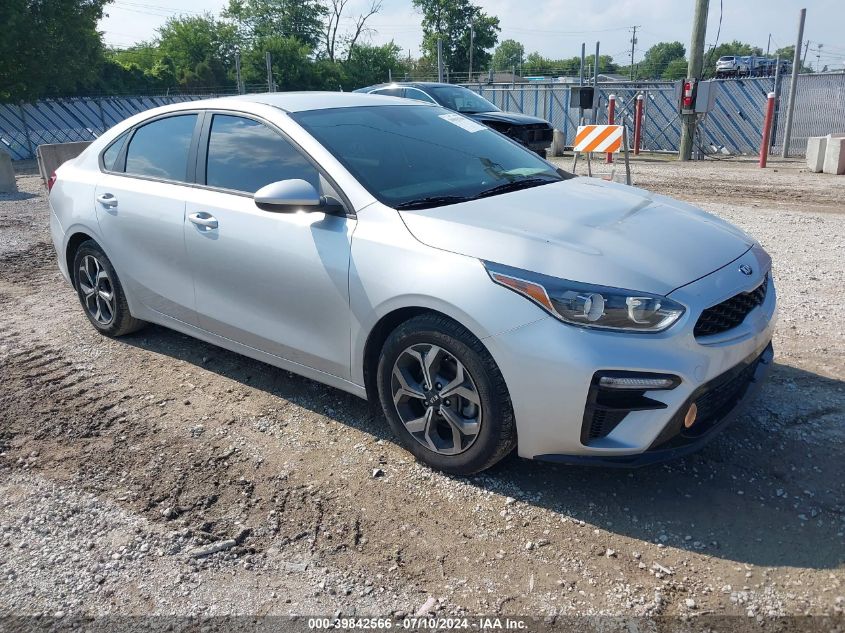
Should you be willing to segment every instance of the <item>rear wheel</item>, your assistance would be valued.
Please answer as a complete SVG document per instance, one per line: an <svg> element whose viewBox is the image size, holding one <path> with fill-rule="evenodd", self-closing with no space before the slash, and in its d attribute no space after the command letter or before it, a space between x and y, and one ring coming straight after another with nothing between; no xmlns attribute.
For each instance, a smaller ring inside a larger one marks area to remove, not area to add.
<svg viewBox="0 0 845 633"><path fill-rule="evenodd" d="M146 325L143 321L136 319L130 314L125 295L117 275L109 259L95 241L89 240L80 245L74 259L73 278L80 302L90 322L101 333L111 337L121 336L135 331Z"/></svg>
<svg viewBox="0 0 845 633"><path fill-rule="evenodd" d="M405 447L421 461L439 470L460 475L468 475L488 468L506 456L516 446L516 433L511 402L501 373L490 355L478 339L460 325L442 316L430 314L416 317L399 326L388 338L382 350L377 377L380 401L390 425Z"/></svg>

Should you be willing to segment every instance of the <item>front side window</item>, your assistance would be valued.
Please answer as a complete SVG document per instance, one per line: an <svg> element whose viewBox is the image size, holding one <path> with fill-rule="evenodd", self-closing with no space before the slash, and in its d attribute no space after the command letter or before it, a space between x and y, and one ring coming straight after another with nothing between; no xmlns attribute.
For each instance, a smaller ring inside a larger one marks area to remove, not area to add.
<svg viewBox="0 0 845 633"><path fill-rule="evenodd" d="M572 176L557 169L531 152L475 121L439 107L409 104L400 105L348 107L298 112L290 115L337 158L369 192L385 204L397 208L417 208L441 206L470 199L503 193L509 190L559 181Z"/></svg>
<svg viewBox="0 0 845 633"><path fill-rule="evenodd" d="M156 120L137 129L131 139L127 149L125 170L127 174L146 176L178 181L186 181L189 151L197 119L196 113L169 117Z"/></svg>
<svg viewBox="0 0 845 633"><path fill-rule="evenodd" d="M304 179L320 191L320 180L318 171L300 152L278 133L260 122L242 117L216 114L213 118L208 143L206 185L249 193L254 193L262 187L273 182L290 179Z"/></svg>

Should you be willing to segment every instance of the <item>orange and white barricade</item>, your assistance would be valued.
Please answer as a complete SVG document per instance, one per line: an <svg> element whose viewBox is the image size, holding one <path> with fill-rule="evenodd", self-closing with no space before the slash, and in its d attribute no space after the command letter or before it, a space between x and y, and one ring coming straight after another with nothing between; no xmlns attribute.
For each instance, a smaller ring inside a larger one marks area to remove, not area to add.
<svg viewBox="0 0 845 633"><path fill-rule="evenodd" d="M587 153L588 174L592 175L590 156L593 152L610 154L624 152L626 169L626 182L630 185L630 169L628 159L628 145L627 128L623 125L582 125L577 127L577 133L573 143L573 150L575 157L573 165L573 173L577 164L579 153Z"/></svg>

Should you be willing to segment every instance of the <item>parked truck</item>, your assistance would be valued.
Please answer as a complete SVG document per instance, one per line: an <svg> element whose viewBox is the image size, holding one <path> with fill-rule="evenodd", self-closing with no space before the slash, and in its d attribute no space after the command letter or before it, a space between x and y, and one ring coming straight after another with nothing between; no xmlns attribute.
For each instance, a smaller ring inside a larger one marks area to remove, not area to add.
<svg viewBox="0 0 845 633"><path fill-rule="evenodd" d="M783 74L789 72L791 66L789 60L778 60L767 57L751 56L737 56L730 55L720 57L716 66L716 78L747 77L774 76L779 72Z"/></svg>

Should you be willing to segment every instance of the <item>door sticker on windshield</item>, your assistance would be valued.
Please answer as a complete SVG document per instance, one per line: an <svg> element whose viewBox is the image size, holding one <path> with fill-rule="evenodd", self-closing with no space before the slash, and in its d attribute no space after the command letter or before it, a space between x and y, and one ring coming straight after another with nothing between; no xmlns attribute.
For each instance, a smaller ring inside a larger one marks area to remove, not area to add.
<svg viewBox="0 0 845 633"><path fill-rule="evenodd" d="M445 120L469 132L474 133L486 129L486 126L480 124L457 113L446 114L440 115L440 118Z"/></svg>

